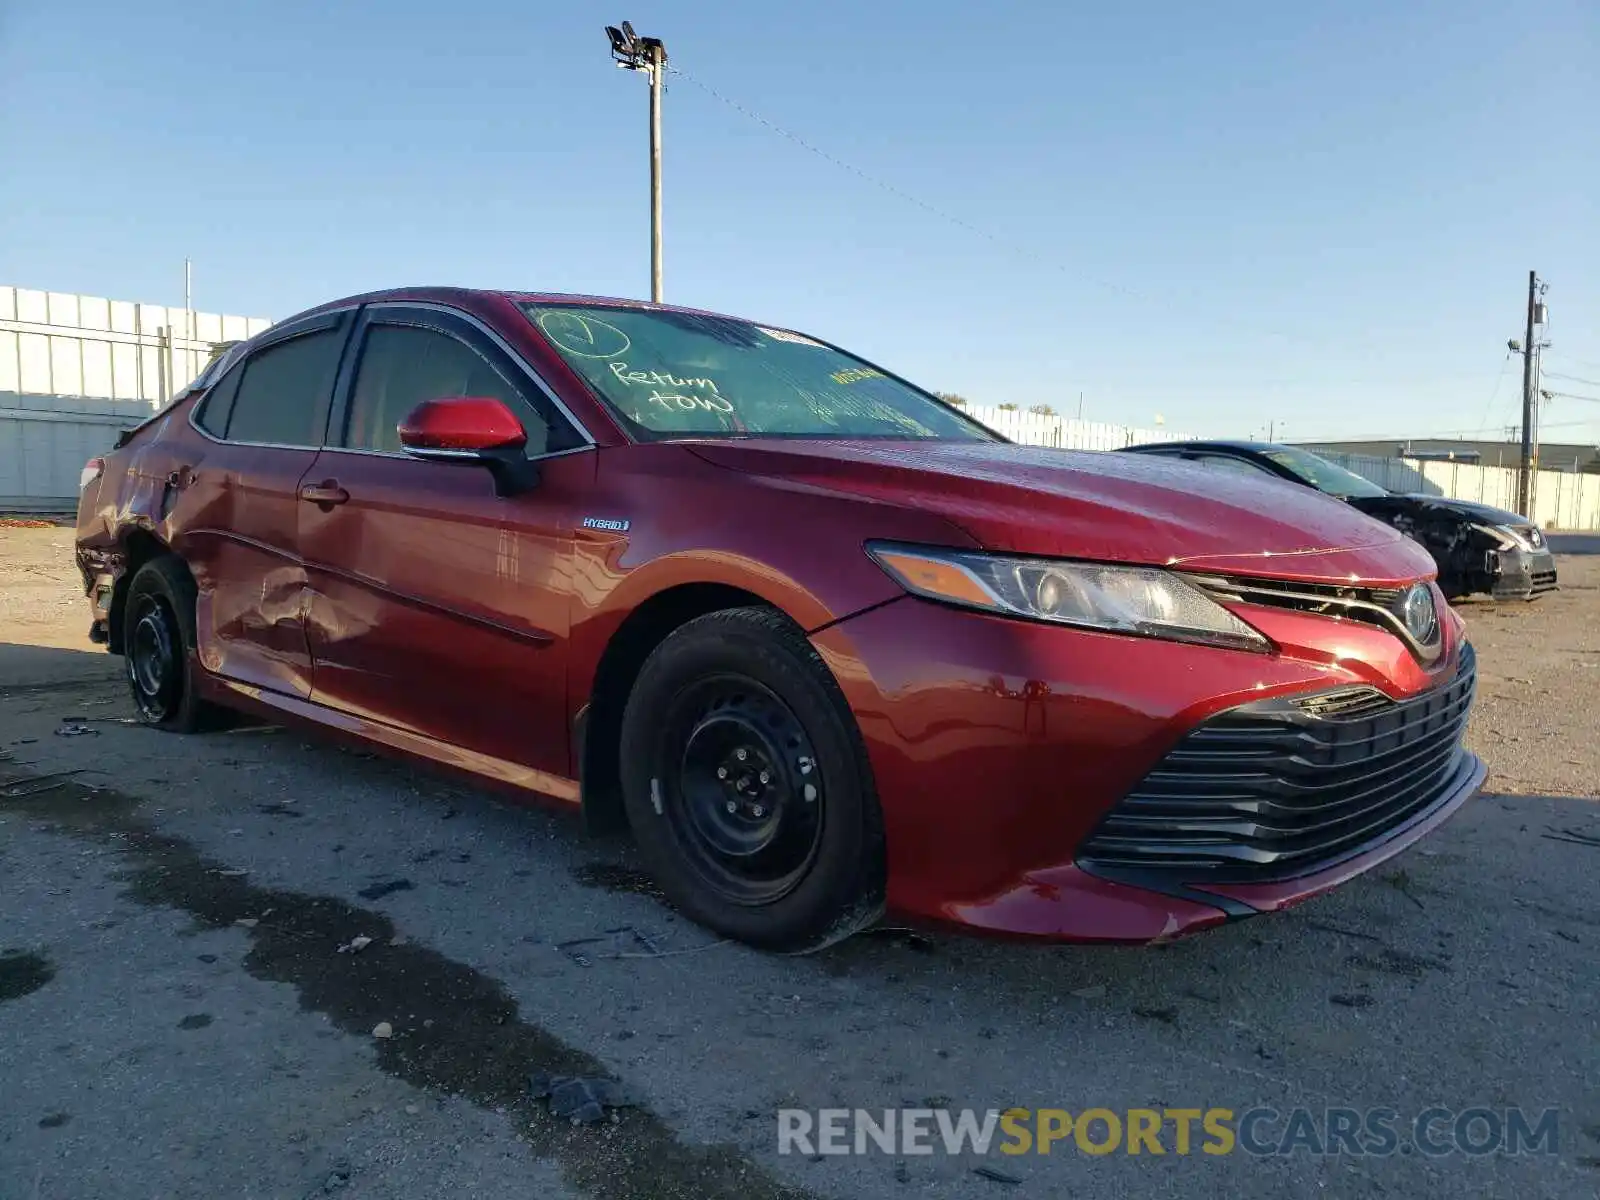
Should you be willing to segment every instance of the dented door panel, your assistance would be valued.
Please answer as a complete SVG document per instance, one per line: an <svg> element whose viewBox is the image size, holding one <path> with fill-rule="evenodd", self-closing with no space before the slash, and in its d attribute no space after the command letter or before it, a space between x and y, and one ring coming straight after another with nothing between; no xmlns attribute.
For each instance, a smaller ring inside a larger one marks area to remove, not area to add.
<svg viewBox="0 0 1600 1200"><path fill-rule="evenodd" d="M302 504L299 533L309 572L308 635L316 667L315 702L560 777L570 773L566 693L572 533L578 508L594 479L595 455L584 453L547 459L538 485L514 497L498 497L489 472L476 465L431 463L393 455L325 450L310 478L336 483L350 498L336 505Z"/></svg>
<svg viewBox="0 0 1600 1200"><path fill-rule="evenodd" d="M178 531L172 546L187 562L197 583L196 640L201 664L209 671L237 681L304 698L311 695L311 658L305 635L306 573L297 543L298 487L317 456L315 451L206 443L173 503L169 525Z"/></svg>

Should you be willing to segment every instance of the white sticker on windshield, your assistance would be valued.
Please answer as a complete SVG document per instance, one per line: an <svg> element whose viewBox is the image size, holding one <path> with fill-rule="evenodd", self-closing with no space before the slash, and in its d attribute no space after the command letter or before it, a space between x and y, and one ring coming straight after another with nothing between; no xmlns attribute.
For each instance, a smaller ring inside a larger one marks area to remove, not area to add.
<svg viewBox="0 0 1600 1200"><path fill-rule="evenodd" d="M815 340L794 332L774 329L758 326L757 329L763 334L778 341L817 348L827 348L824 344Z"/></svg>

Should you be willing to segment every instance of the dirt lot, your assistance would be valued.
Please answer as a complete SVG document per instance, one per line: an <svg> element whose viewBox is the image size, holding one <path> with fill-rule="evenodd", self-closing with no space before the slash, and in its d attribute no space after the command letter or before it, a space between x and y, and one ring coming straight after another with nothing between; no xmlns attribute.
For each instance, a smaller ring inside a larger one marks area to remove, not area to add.
<svg viewBox="0 0 1600 1200"><path fill-rule="evenodd" d="M810 958L778 958L715 942L653 900L624 844L587 840L571 816L514 806L393 762L258 728L183 740L133 727L116 660L88 644L66 529L0 529L0 906L0 1197L438 1197L967 1197L1594 1196L1600 1193L1600 952L1600 556L1562 557L1563 591L1530 606L1466 605L1483 679L1470 739L1489 764L1491 793L1387 868L1301 908L1151 950L1023 947L955 938L867 935ZM897 1106L1171 1108L1395 1108L1403 1134L1425 1108L1560 1109L1557 1154L1088 1155L1063 1141L1050 1156L778 1156L775 1109ZM531 1070L615 1075L639 1102L611 1126L570 1128L525 1094ZM339 953L358 934L374 940L358 953Z"/></svg>

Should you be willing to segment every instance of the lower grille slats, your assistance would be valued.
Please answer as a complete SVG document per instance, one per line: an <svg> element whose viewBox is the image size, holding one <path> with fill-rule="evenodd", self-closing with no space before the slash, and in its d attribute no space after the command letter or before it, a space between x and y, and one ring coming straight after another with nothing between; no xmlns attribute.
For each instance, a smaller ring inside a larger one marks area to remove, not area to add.
<svg viewBox="0 0 1600 1200"><path fill-rule="evenodd" d="M1475 655L1470 645L1462 647L1455 676L1449 683L1409 700L1345 709L1297 700L1260 702L1227 712L1191 732L1105 817L1079 850L1085 866L1175 870L1191 881L1255 881L1296 875L1346 855L1420 815L1452 790L1471 765L1460 744L1475 690Z"/></svg>

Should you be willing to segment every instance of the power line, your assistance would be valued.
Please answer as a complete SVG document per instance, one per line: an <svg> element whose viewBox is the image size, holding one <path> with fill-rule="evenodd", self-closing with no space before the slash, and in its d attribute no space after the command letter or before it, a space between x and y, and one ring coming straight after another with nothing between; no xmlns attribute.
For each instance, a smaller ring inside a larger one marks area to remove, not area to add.
<svg viewBox="0 0 1600 1200"><path fill-rule="evenodd" d="M1489 400L1480 419L1484 421L1488 420L1503 383L1513 355L1509 351L1502 360L1502 365ZM1492 428L1489 426L1482 426L1479 428Z"/></svg>
<svg viewBox="0 0 1600 1200"><path fill-rule="evenodd" d="M1555 372L1545 371L1540 374L1547 378L1558 379L1590 386L1600 387L1600 381Z"/></svg>
<svg viewBox="0 0 1600 1200"><path fill-rule="evenodd" d="M934 204L819 147L807 139L720 92L716 88L680 66L668 64L667 73L680 77L730 109L843 171L983 240L1033 266L1045 265L1073 278L1169 312L1179 312L1174 305L1121 283L1080 272L1064 263L1041 255L1039 247L1010 240ZM1221 326L1247 328L1257 334L1266 334L1290 343L1311 344L1305 336L1267 328L1258 323L1230 320L1212 313L1200 318Z"/></svg>
<svg viewBox="0 0 1600 1200"><path fill-rule="evenodd" d="M1549 391L1543 394L1550 398L1559 398L1593 402L1600 403L1600 397L1588 396L1562 392Z"/></svg>
<svg viewBox="0 0 1600 1200"><path fill-rule="evenodd" d="M719 91L680 66L670 65L668 73L681 77L724 105L819 158L885 192L905 201L1002 249L1036 264L1042 261L1036 249L1012 242L929 202L819 147L798 134L772 121ZM1149 302L1151 298L1121 284L1089 276L1075 276L1129 297ZM1048 262L1063 273L1074 274L1062 263Z"/></svg>
<svg viewBox="0 0 1600 1200"><path fill-rule="evenodd" d="M1042 257L1037 247L1014 242L934 204L818 146L804 137L764 116L720 91L691 72L676 64L664 64L667 73L681 78L728 108L840 170L855 176L873 187L906 202L939 219L957 227L1032 265L1044 264L1072 277L1141 302L1162 307L1162 301L1120 283L1078 272L1061 262ZM1253 323L1249 327L1256 332L1271 334L1287 341L1305 341L1302 337L1271 330ZM1504 379L1509 356L1503 362L1489 401L1491 410ZM1479 430L1498 427L1484 426Z"/></svg>
<svg viewBox="0 0 1600 1200"><path fill-rule="evenodd" d="M1556 349L1549 349L1548 353L1587 368L1600 370L1600 362L1581 359Z"/></svg>

